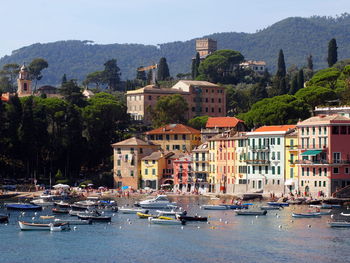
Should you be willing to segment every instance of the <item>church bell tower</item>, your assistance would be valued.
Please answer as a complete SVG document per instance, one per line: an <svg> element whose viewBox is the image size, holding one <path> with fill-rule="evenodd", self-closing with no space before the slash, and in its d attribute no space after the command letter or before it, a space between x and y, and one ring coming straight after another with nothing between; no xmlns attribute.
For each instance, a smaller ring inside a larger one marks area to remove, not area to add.
<svg viewBox="0 0 350 263"><path fill-rule="evenodd" d="M18 87L18 88L17 92L19 97L29 96L32 95L32 86L31 88L32 82L27 68L24 63L20 69L19 74L17 81Z"/></svg>

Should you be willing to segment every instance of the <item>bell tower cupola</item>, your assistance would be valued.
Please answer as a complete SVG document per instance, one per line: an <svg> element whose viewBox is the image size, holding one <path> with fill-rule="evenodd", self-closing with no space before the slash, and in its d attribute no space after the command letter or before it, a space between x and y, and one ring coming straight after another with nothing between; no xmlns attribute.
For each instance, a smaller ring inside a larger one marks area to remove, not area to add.
<svg viewBox="0 0 350 263"><path fill-rule="evenodd" d="M30 79L30 75L28 70L24 63L20 69L19 74L19 75L17 80L18 88L17 92L19 97L28 96L32 95L32 86L31 88L32 80Z"/></svg>

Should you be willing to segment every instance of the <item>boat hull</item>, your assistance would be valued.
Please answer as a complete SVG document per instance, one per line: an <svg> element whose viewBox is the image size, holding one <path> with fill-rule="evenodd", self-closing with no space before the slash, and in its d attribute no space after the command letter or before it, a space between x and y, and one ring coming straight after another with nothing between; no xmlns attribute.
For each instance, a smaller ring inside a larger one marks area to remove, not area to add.
<svg viewBox="0 0 350 263"><path fill-rule="evenodd" d="M22 221L20 221L18 222L21 230L24 231L32 231L30 230L37 231L50 231L51 226L56 227L62 226L66 226L69 227L69 224L59 223L40 224L38 223L30 223Z"/></svg>
<svg viewBox="0 0 350 263"><path fill-rule="evenodd" d="M263 210L280 210L281 208L281 206L261 206L260 209Z"/></svg>
<svg viewBox="0 0 350 263"><path fill-rule="evenodd" d="M184 225L185 223L185 221L175 220L169 220L154 218L150 218L148 219L150 223L154 224L165 225Z"/></svg>
<svg viewBox="0 0 350 263"><path fill-rule="evenodd" d="M293 212L292 217L297 218L320 218L321 216L321 215L314 213L307 213L309 214L301 213L294 213Z"/></svg>
<svg viewBox="0 0 350 263"><path fill-rule="evenodd" d="M349 228L350 226L350 222L329 222L330 227L344 227Z"/></svg>
<svg viewBox="0 0 350 263"><path fill-rule="evenodd" d="M37 205L25 204L9 204L5 206L8 210L12 210L27 211L41 211L42 209L42 207Z"/></svg>
<svg viewBox="0 0 350 263"><path fill-rule="evenodd" d="M205 210L228 210L227 206L219 205L204 205L201 207Z"/></svg>
<svg viewBox="0 0 350 263"><path fill-rule="evenodd" d="M265 210L263 211L236 211L236 215L245 216L262 216L267 214L267 211Z"/></svg>
<svg viewBox="0 0 350 263"><path fill-rule="evenodd" d="M82 215L78 215L78 218L82 220L92 220L94 222L111 222L111 217L109 216L98 216Z"/></svg>
<svg viewBox="0 0 350 263"><path fill-rule="evenodd" d="M284 206L282 207L289 206L289 203L281 202L268 202L267 204L270 206L277 206L281 207Z"/></svg>

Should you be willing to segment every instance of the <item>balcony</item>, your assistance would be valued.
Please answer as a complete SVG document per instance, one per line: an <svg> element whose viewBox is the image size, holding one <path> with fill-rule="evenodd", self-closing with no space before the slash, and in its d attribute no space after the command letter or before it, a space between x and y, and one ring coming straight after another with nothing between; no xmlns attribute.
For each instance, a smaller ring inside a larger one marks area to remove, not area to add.
<svg viewBox="0 0 350 263"><path fill-rule="evenodd" d="M194 161L197 162L205 162L208 161L204 158L194 158Z"/></svg>
<svg viewBox="0 0 350 263"><path fill-rule="evenodd" d="M248 164L257 165L265 165L263 166L268 165L270 164L270 161L268 160L246 160L247 165Z"/></svg>
<svg viewBox="0 0 350 263"><path fill-rule="evenodd" d="M329 161L329 160L322 159L320 160L296 160L295 163L301 165L335 165L333 166L342 165L346 165L350 164L350 160L333 160Z"/></svg>
<svg viewBox="0 0 350 263"><path fill-rule="evenodd" d="M255 145L253 146L249 146L249 150L254 151L270 151L270 147L267 145Z"/></svg>

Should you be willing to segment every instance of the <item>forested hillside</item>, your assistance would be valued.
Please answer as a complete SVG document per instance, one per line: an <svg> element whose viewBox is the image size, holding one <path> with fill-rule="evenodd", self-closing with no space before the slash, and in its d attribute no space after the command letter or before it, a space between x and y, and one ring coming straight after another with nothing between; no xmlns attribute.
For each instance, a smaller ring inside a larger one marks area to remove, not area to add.
<svg viewBox="0 0 350 263"><path fill-rule="evenodd" d="M185 73L190 72L191 59L195 54L195 40L167 43L156 46L136 44L118 44L100 45L87 41L62 41L44 44L36 44L13 51L12 55L0 58L0 66L9 63L18 63L29 62L34 58L41 57L48 61L50 67L43 72L44 77L39 84L59 84L63 74L66 73L68 78L83 80L88 73L103 69L103 63L109 59L116 58L122 74L121 78L125 80L135 78L136 68L140 66L146 66L158 62L161 57L166 57L170 68L171 75L175 77L177 73ZM217 33L206 36L217 40L219 49L231 49L240 51L246 59L266 60L270 72L274 73L279 49L283 49L285 56L287 67L293 64L300 66L306 65L306 56L312 53L315 69L326 67L327 47L330 38L336 38L338 45L338 60L350 57L350 15L346 14L336 18L318 17L302 18L297 17L285 19L267 28L252 34L244 33Z"/></svg>

